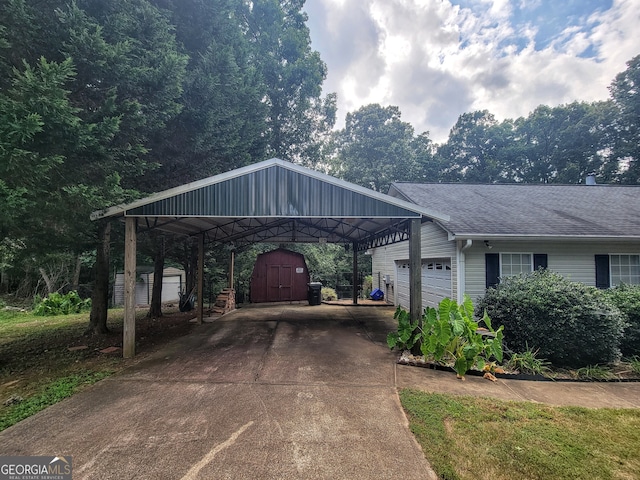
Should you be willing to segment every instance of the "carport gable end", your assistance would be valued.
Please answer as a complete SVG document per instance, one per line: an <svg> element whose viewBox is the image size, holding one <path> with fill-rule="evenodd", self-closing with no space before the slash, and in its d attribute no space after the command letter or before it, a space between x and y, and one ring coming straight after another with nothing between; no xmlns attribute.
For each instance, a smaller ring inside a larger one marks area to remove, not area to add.
<svg viewBox="0 0 640 480"><path fill-rule="evenodd" d="M136 233L139 226L175 234L199 237L199 273L203 262L205 241L237 244L270 241L275 243L298 242L323 242L351 244L355 250L404 240L419 241L422 220L448 221L448 217L412 203L384 194L278 159L272 159L158 193L131 203L94 212L91 216L92 220L115 218L126 219L125 240L125 320L123 352L125 356L133 356L135 317L133 307L134 301ZM417 285L412 281L412 293L420 297L419 275ZM201 275L199 274L198 297L203 298ZM202 304L198 309L198 321L202 323ZM420 308L412 309L412 315L420 316ZM419 253L415 260L419 270Z"/></svg>

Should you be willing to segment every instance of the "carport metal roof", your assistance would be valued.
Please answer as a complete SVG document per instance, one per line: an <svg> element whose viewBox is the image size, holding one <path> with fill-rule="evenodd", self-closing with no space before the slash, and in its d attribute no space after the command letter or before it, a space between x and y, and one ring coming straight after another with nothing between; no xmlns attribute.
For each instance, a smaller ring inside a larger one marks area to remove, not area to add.
<svg viewBox="0 0 640 480"><path fill-rule="evenodd" d="M278 159L272 159L161 192L131 203L93 212L91 219L137 217L139 229L156 229L171 233L191 236L203 234L207 242L232 242L237 246L266 241L275 243L304 242L355 243L360 250L407 240L409 235L409 220L419 218L448 221L448 217L412 203L364 188L328 175Z"/></svg>
<svg viewBox="0 0 640 480"><path fill-rule="evenodd" d="M118 218L125 219L125 304L123 336L123 354L125 358L135 355L135 296L137 231L144 229L156 229L172 233L198 237L198 298L204 299L203 279L204 241L232 243L237 246L264 241L277 243L308 242L352 243L354 247L354 278L357 272L356 251L406 240L409 240L411 318L417 320L421 314L420 224L424 219L448 221L448 216L436 213L412 203L364 188L309 169L276 159L266 161L161 192L131 203L94 212L91 216L92 220ZM197 319L202 324L203 314L203 301L199 301ZM357 292L354 286L354 304L357 300Z"/></svg>

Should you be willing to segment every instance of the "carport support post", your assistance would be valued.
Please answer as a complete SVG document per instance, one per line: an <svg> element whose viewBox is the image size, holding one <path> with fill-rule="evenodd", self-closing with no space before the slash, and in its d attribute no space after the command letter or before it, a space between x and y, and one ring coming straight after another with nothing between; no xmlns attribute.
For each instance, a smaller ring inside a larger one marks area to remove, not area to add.
<svg viewBox="0 0 640 480"><path fill-rule="evenodd" d="M417 218L410 221L409 255L410 271L409 285L410 295L410 317L413 322L420 321L422 314L422 309L421 260L421 218Z"/></svg>
<svg viewBox="0 0 640 480"><path fill-rule="evenodd" d="M127 217L125 222L125 235L124 296L124 314L123 337L123 358L132 358L135 354L135 297L136 275L136 260L137 238L136 230L137 224L136 218L132 217Z"/></svg>
<svg viewBox="0 0 640 480"><path fill-rule="evenodd" d="M353 242L352 246L353 248L353 287L352 291L353 295L353 304L357 306L358 300L358 283L357 285L358 277L358 246L357 242Z"/></svg>
<svg viewBox="0 0 640 480"><path fill-rule="evenodd" d="M199 235L198 242L198 263L197 286L197 294L198 298L197 311L197 324L203 324L204 300L204 244L205 234L203 233Z"/></svg>

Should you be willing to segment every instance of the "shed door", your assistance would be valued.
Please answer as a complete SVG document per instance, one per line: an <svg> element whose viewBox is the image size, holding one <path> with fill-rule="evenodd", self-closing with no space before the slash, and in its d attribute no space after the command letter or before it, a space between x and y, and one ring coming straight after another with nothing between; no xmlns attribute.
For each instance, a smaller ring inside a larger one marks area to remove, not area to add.
<svg viewBox="0 0 640 480"><path fill-rule="evenodd" d="M290 301L292 298L293 272L293 267L290 265L267 265L267 301L275 302L280 301Z"/></svg>
<svg viewBox="0 0 640 480"><path fill-rule="evenodd" d="M422 264L422 308L429 306L436 307L443 298L452 296L451 279L451 259L425 259ZM397 301L399 305L406 309L410 308L409 285L409 261L399 261L396 266L397 276L396 274L398 296Z"/></svg>

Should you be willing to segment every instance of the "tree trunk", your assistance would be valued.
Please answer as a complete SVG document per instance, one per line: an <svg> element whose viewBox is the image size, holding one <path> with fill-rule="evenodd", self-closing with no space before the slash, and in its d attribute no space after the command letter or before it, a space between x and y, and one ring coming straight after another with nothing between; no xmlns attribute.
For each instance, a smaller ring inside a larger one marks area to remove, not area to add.
<svg viewBox="0 0 640 480"><path fill-rule="evenodd" d="M82 260L80 255L77 255L76 259L76 263L73 276L72 283L72 290L79 291L80 273L81 275Z"/></svg>
<svg viewBox="0 0 640 480"><path fill-rule="evenodd" d="M95 280L92 295L92 306L89 324L85 334L104 334L109 332L107 324L109 285L109 265L110 245L111 223L107 221L99 225L98 235L99 239L95 267Z"/></svg>
<svg viewBox="0 0 640 480"><path fill-rule="evenodd" d="M39 267L39 272L43 279L45 283L47 291L47 295L53 293L55 290L53 283L53 282L45 270L41 267Z"/></svg>
<svg viewBox="0 0 640 480"><path fill-rule="evenodd" d="M163 275L165 255L164 246L164 238L156 238L156 245L154 257L154 276L150 308L147 317L152 318L157 318L162 317L162 297Z"/></svg>
<svg viewBox="0 0 640 480"><path fill-rule="evenodd" d="M198 258L198 247L196 242L191 241L188 246L188 252L186 257L183 262L183 266L185 271L186 281L186 289L185 291L186 295L189 295L196 285L196 278Z"/></svg>

